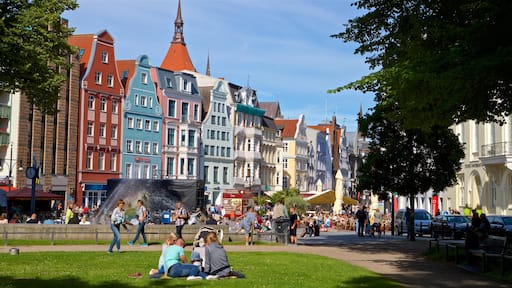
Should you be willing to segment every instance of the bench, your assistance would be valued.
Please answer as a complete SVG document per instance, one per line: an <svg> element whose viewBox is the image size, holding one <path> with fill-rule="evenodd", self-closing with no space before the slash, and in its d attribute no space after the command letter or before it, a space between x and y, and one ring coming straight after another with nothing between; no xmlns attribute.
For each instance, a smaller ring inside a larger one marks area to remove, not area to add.
<svg viewBox="0 0 512 288"><path fill-rule="evenodd" d="M442 240L435 238L437 239L430 239L429 242L429 249L432 249L434 246L438 252L439 251L441 246L444 246L445 250L445 260L449 260L450 255L450 251L453 250L454 252L454 258L455 264L459 263L460 256L463 255L461 251L465 251L465 244L464 240L452 240L448 239L446 240Z"/></svg>
<svg viewBox="0 0 512 288"><path fill-rule="evenodd" d="M496 236L490 235L481 243L479 249L468 249L468 260L471 266L471 261L475 258L479 258L481 263L480 268L482 273L486 272L489 259L496 259L501 262L501 270L504 271L504 265L505 257L510 257L507 254L507 246L508 242L506 237Z"/></svg>

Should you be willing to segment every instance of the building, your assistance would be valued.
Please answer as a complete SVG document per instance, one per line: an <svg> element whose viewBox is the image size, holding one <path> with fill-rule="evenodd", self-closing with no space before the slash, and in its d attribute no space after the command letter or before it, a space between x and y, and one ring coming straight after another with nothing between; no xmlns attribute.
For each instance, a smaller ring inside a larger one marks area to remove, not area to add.
<svg viewBox="0 0 512 288"><path fill-rule="evenodd" d="M279 102L259 102L259 108L266 110L263 119L263 139L262 154L263 158L262 175L262 182L264 186L264 190L268 195L283 190L283 177L284 173L283 164L283 151L282 128L277 126L274 119L283 119L284 117L281 112L280 106Z"/></svg>
<svg viewBox="0 0 512 288"><path fill-rule="evenodd" d="M332 159L331 155L329 130L325 131L307 127L306 134L308 141L308 159L307 168L308 172L307 177L307 186L306 191L319 191L318 187L321 187L321 191L332 189L333 184L332 165Z"/></svg>
<svg viewBox="0 0 512 288"><path fill-rule="evenodd" d="M69 43L79 49L80 65L79 109L77 150L77 173L76 200L77 205L91 206L101 204L106 198L107 186L107 179L120 177L121 173L120 161L122 140L121 130L122 120L122 102L124 95L124 89L118 75L115 58L114 40L108 31L104 30L95 35L91 34L74 35L70 37Z"/></svg>
<svg viewBox="0 0 512 288"><path fill-rule="evenodd" d="M162 109L158 100L155 87L155 80L151 72L151 67L148 56L142 55L135 60L125 60L117 61L118 71L125 90L125 97L123 101L123 121L121 127L112 126L112 134L117 133L117 128L122 129L122 159L121 163L122 174L122 178L149 179L161 179L161 173Z"/></svg>
<svg viewBox="0 0 512 288"><path fill-rule="evenodd" d="M284 171L283 184L283 189L295 188L302 192L306 192L307 188L308 170L307 171L308 157L308 143L306 135L306 129L305 116L301 114L298 119L276 119L275 121L277 126L282 128L283 152L283 167Z"/></svg>

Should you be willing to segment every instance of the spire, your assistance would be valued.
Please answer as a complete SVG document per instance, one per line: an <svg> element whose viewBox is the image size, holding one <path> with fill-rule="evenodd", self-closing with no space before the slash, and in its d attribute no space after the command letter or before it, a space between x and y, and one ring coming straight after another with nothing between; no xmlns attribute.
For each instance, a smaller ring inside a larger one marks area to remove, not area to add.
<svg viewBox="0 0 512 288"><path fill-rule="evenodd" d="M181 14L181 0L179 0L178 5L178 9L176 19L174 23L175 26L175 30L173 39L172 43L176 43L186 45L184 40L183 33L183 22Z"/></svg>
<svg viewBox="0 0 512 288"><path fill-rule="evenodd" d="M187 70L196 72L197 71L194 66L191 59L189 54L184 40L183 31L183 21L181 13L181 0L179 0L178 5L178 9L176 18L175 23L175 29L174 36L166 55L163 60L160 66L161 68L173 71L180 71Z"/></svg>
<svg viewBox="0 0 512 288"><path fill-rule="evenodd" d="M211 76L210 71L210 59L209 50L208 52L208 56L207 60L206 73L204 73L208 76Z"/></svg>
<svg viewBox="0 0 512 288"><path fill-rule="evenodd" d="M360 102L360 107L359 116L358 114L359 118L361 118L363 117L363 115L362 102L361 104Z"/></svg>

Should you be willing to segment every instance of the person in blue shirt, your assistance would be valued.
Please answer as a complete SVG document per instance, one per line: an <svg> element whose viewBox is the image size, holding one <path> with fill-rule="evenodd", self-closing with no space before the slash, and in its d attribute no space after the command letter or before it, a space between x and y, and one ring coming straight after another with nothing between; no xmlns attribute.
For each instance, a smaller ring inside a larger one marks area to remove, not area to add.
<svg viewBox="0 0 512 288"><path fill-rule="evenodd" d="M250 245L248 244L253 244L252 241L252 235L254 231L254 224L256 220L256 215L252 206L247 206L247 211L242 222L242 228L244 229L246 236L246 246Z"/></svg>
<svg viewBox="0 0 512 288"><path fill-rule="evenodd" d="M168 276L174 278L183 277L187 277L187 280L196 280L205 279L208 275L205 273L200 271L199 267L193 264L187 263L187 259L184 251L185 243L182 238L178 238L174 244L166 248L164 254L164 270Z"/></svg>

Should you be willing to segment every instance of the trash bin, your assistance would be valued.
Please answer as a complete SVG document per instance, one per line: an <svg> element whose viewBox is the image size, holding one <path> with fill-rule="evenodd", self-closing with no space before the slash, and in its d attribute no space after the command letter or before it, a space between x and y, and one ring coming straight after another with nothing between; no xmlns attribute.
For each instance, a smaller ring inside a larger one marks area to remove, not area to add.
<svg viewBox="0 0 512 288"><path fill-rule="evenodd" d="M161 222L163 224L171 224L171 214L172 216L171 212L167 211L165 211L162 213L162 217Z"/></svg>
<svg viewBox="0 0 512 288"><path fill-rule="evenodd" d="M275 225L274 225L276 233L277 233L276 237L276 241L279 242L284 243L288 243L288 239L289 235L288 236L289 230L289 218L285 218L281 217L277 219L275 219Z"/></svg>

